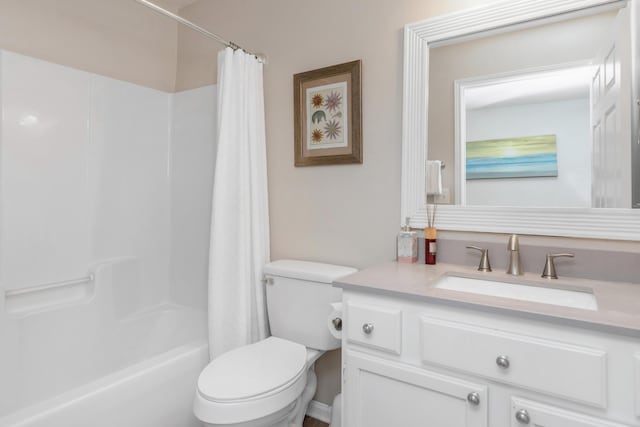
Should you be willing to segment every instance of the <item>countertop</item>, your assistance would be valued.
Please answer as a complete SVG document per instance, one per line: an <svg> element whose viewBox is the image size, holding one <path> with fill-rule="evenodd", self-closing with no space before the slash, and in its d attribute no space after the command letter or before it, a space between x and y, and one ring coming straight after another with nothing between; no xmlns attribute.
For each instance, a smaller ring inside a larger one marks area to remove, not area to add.
<svg viewBox="0 0 640 427"><path fill-rule="evenodd" d="M334 282L334 286L349 290L377 293L429 302L468 307L483 310L545 320L563 324L640 338L640 284L600 281L572 278L562 278L555 280L541 278L539 274L527 273L521 276L511 276L502 271L480 272L471 267L447 264L430 265L389 262L369 268L341 278ZM448 275L521 284L535 286L577 290L594 293L597 303L598 309L594 311L520 300L436 288L435 284L443 275Z"/></svg>

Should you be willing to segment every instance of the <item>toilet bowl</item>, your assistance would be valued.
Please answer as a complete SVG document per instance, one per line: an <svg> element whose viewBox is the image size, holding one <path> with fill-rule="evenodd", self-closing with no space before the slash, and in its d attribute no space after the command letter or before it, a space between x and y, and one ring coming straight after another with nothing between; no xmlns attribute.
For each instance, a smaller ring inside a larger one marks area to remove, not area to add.
<svg viewBox="0 0 640 427"><path fill-rule="evenodd" d="M264 266L264 274L268 278L267 293L267 304L272 336L258 342L237 348L221 355L210 362L199 377L194 405L194 414L205 426L218 427L301 427L309 403L315 393L317 382L313 363L326 351L340 347L340 341L331 336L327 327L327 318L332 310L330 304L341 300L341 290L330 285L335 279L356 272L353 268L302 261L280 260Z"/></svg>
<svg viewBox="0 0 640 427"><path fill-rule="evenodd" d="M270 337L265 340L230 351L212 361L200 375L194 408L194 414L208 426L289 426L291 421L295 421L296 409L307 406L315 390L315 376L312 365L323 352L306 348L300 344L275 337ZM314 390L305 393L305 388ZM309 395L305 402L305 394Z"/></svg>

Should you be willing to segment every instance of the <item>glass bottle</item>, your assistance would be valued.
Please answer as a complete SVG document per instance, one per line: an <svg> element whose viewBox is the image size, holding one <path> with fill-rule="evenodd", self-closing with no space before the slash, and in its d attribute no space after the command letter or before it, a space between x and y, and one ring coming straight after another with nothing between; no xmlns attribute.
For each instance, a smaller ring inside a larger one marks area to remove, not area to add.
<svg viewBox="0 0 640 427"><path fill-rule="evenodd" d="M425 263L432 265L436 264L437 243L437 229L434 227L428 227L424 229L425 239Z"/></svg>
<svg viewBox="0 0 640 427"><path fill-rule="evenodd" d="M417 244L417 233L411 230L409 223L410 223L410 218L406 217L406 223L398 235L397 240L397 261L404 263L413 263L417 262L418 245Z"/></svg>

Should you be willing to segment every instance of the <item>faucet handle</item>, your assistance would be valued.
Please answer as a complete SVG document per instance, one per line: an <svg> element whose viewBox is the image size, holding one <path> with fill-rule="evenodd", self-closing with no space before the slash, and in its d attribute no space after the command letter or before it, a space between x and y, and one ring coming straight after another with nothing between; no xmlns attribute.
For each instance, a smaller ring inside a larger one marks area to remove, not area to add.
<svg viewBox="0 0 640 427"><path fill-rule="evenodd" d="M492 270L490 265L488 249L479 247L477 246L470 245L465 247L468 249L473 249L477 250L481 252L481 257L479 265L477 270L480 271L491 272Z"/></svg>
<svg viewBox="0 0 640 427"><path fill-rule="evenodd" d="M558 279L555 267L554 259L557 257L569 257L573 258L575 254L571 253L559 253L557 254L546 254L546 260L545 265L541 277L545 278L554 279Z"/></svg>

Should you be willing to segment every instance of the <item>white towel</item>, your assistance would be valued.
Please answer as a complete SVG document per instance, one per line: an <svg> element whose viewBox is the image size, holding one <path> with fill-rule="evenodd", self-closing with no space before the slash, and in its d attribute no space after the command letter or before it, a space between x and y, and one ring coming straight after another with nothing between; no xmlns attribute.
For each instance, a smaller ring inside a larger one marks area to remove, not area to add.
<svg viewBox="0 0 640 427"><path fill-rule="evenodd" d="M442 176L441 172L442 166L442 161L438 160L428 160L426 167L426 191L427 195L438 195L442 194Z"/></svg>

